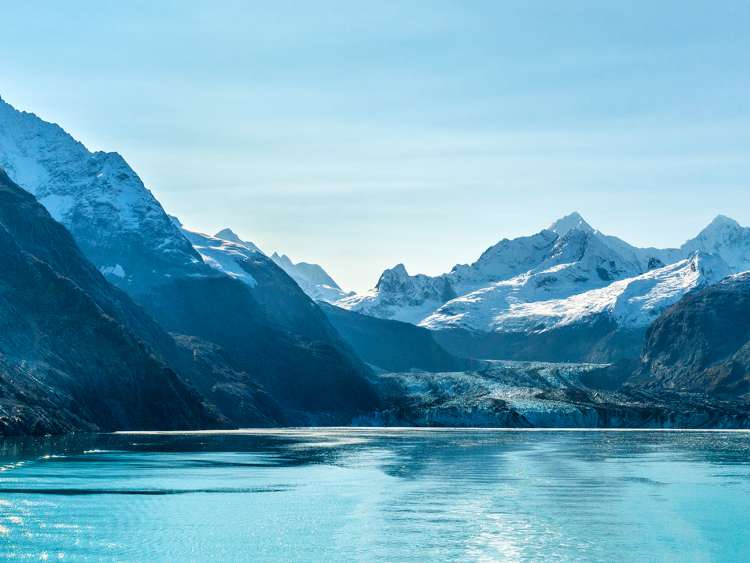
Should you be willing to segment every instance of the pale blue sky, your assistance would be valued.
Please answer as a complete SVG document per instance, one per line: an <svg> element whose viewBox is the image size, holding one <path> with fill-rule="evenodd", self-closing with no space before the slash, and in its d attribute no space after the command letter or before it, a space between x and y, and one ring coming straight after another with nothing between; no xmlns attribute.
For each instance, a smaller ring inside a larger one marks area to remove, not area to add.
<svg viewBox="0 0 750 563"><path fill-rule="evenodd" d="M169 211L194 228L211 233L227 225L268 252L282 250L293 258L321 262L344 287L362 290L372 286L383 269L403 261L411 273L438 274L458 262L470 262L496 240L537 231L559 216L578 209L595 227L642 245L678 245L720 212L750 225L750 2L631 1L433 2L19 2L3 4L0 40L0 95L14 105L58 123L91 148L121 152Z"/></svg>

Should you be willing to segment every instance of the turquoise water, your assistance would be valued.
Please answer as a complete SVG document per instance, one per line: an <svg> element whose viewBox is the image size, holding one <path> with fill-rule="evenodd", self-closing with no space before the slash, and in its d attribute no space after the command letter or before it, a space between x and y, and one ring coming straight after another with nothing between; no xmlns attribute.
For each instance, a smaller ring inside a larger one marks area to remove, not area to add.
<svg viewBox="0 0 750 563"><path fill-rule="evenodd" d="M748 560L750 550L750 434L725 432L610 432L309 429L301 430L190 434L103 435L0 442L0 556L37 559L327 561L437 561L554 560L721 561Z"/></svg>

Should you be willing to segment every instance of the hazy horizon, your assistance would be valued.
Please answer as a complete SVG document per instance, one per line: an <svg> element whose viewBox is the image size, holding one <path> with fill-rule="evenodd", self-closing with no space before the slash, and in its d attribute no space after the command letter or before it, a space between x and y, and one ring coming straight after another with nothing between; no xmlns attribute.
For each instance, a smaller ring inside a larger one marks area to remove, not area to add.
<svg viewBox="0 0 750 563"><path fill-rule="evenodd" d="M191 228L211 234L227 226L265 251L323 265L342 287L359 291L373 287L383 269L403 262L411 273L437 274L473 260L497 240L535 233L560 217L577 210L593 227L640 246L677 247L721 213L749 225L750 78L746 71L750 6L742 2L605 5L581 1L546 7L480 1L470 8L449 2L384 3L324 2L311 5L184 2L101 6L95 2L43 3L4 7L6 25L0 44L12 57L3 57L0 96L13 106L60 125L90 149L120 152L168 211Z"/></svg>

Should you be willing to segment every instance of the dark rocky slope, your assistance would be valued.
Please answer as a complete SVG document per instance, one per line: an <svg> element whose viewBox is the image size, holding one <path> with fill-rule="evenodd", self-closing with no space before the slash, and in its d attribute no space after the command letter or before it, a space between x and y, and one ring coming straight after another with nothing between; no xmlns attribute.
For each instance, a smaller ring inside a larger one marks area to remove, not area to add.
<svg viewBox="0 0 750 563"><path fill-rule="evenodd" d="M716 396L732 398L747 398L750 394L750 273L730 277L717 284L687 296L660 316L648 330L642 356L642 367L632 383L652 388L661 388L704 393Z"/></svg>
<svg viewBox="0 0 750 563"><path fill-rule="evenodd" d="M248 247L185 230L191 242L209 264L220 262L230 267L231 275L220 269L211 268L196 275L166 278L139 298L154 316L200 359L198 363L211 368L211 376L199 378L193 381L224 413L237 412L237 406L246 404L249 389L263 389L268 395L262 400L256 391L250 398L267 406L270 398L276 406L272 416L278 424L347 424L352 417L378 406L378 400L367 379L370 371L342 339L319 308L281 268L265 255ZM232 420L241 425L259 423L232 416Z"/></svg>
<svg viewBox="0 0 750 563"><path fill-rule="evenodd" d="M615 362L625 360L637 360L643 345L645 329L622 328L606 317L598 317L591 322L574 324L540 332L521 332L499 333L475 332L462 329L439 330L434 332L435 340L449 352L460 357L499 360L535 361L556 362Z"/></svg>
<svg viewBox="0 0 750 563"><path fill-rule="evenodd" d="M321 338L315 338L287 329L279 322L271 322L249 287L237 280L217 272L211 275L192 278L177 278L153 290L143 302L161 324L190 349L197 361L209 366L220 360L224 367L213 372L213 379L194 380L197 386L225 412L237 409L234 403L257 399L242 395L241 390L262 387L279 407L277 424L347 424L353 416L377 406L378 400L366 377L369 371L337 338L325 337L325 328L309 327L310 332L321 331ZM216 389L225 389L228 384L232 390L232 394L217 396ZM244 420L232 419L239 424L245 424Z"/></svg>
<svg viewBox="0 0 750 563"><path fill-rule="evenodd" d="M336 329L361 358L369 363L387 371L407 371L413 369L435 372L465 370L477 366L480 362L452 355L436 342L433 333L426 329L407 323L367 316L324 303L318 304Z"/></svg>
<svg viewBox="0 0 750 563"><path fill-rule="evenodd" d="M0 304L0 433L7 434L59 432L78 429L95 430L215 427L220 421L172 370L152 353L152 349L136 334L141 331L154 341L168 338L148 317L122 293L109 285L94 267L87 262L66 230L52 219L44 208L0 171Z"/></svg>

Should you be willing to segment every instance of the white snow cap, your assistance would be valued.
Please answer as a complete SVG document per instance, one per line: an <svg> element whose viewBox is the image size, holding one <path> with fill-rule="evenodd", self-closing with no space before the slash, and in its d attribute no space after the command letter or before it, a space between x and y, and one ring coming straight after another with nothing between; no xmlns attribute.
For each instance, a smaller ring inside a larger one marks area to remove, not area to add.
<svg viewBox="0 0 750 563"><path fill-rule="evenodd" d="M573 229L577 229L586 232L594 232L594 230L584 219L578 212L573 212L552 223L547 229L548 230L556 233L560 236L563 236Z"/></svg>
<svg viewBox="0 0 750 563"><path fill-rule="evenodd" d="M577 211L556 220L546 229L534 235L503 240L488 248L474 264L456 265L449 273L434 277L408 274L401 264L383 272L375 288L337 303L341 307L373 316L407 321L434 329L461 327L479 331L536 330L537 324L543 324L547 329L589 318L595 314L612 314L618 323L630 326L644 326L666 304L703 284L714 283L730 273L750 270L750 229L723 215L718 216L697 236L678 248L640 248L591 227Z"/></svg>
<svg viewBox="0 0 750 563"><path fill-rule="evenodd" d="M719 228L741 228L740 224L735 220L723 214L718 214L704 230L714 229Z"/></svg>
<svg viewBox="0 0 750 563"><path fill-rule="evenodd" d="M243 242L237 234L230 228L224 228L216 233L214 236L217 238L233 242L239 243Z"/></svg>

